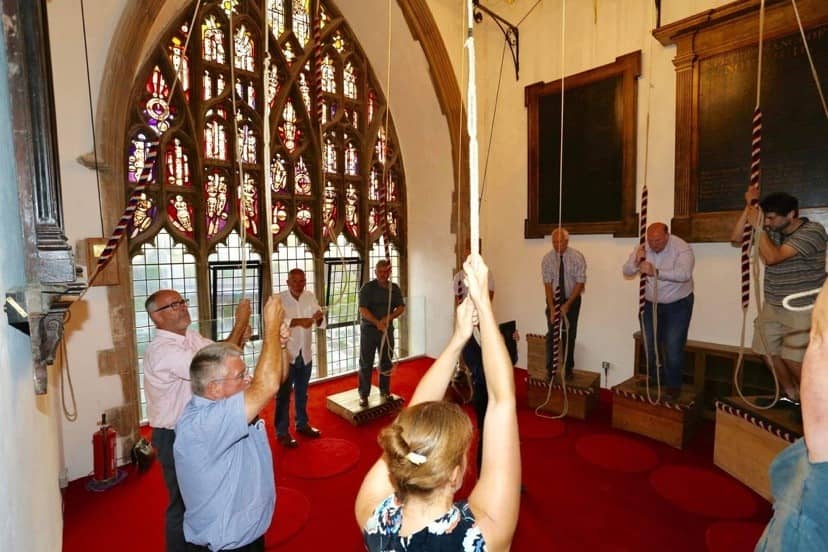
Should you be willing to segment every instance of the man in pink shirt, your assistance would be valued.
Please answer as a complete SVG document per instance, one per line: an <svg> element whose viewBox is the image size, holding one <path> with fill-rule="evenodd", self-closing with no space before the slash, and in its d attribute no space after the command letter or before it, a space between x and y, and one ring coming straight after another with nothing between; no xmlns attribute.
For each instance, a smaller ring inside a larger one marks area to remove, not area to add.
<svg viewBox="0 0 828 552"><path fill-rule="evenodd" d="M192 396L189 372L191 361L197 351L214 342L189 329L191 318L188 309L189 301L173 290L158 290L145 301L145 308L156 327L155 336L147 348L143 360L144 385L149 423L153 430L152 438L163 473L169 496L169 503L166 513L166 551L173 552L192 550L184 539L183 528L184 505L177 482L173 453L175 437L174 428L183 409ZM226 341L242 346L249 333L250 303L245 299L240 302L236 311L234 327Z"/></svg>

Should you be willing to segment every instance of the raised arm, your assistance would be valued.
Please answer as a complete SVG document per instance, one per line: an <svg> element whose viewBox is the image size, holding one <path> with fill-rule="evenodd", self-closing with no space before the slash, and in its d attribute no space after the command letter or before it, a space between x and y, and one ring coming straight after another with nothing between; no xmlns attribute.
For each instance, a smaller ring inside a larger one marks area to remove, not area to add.
<svg viewBox="0 0 828 552"><path fill-rule="evenodd" d="M465 264L469 292L478 312L483 362L489 398L483 430L483 440L484 444L480 477L469 498L469 502L490 550L508 550L516 526L519 507L520 483L521 472L514 384L513 367L497 326L488 293L488 270L481 257L472 254Z"/></svg>
<svg viewBox="0 0 828 552"><path fill-rule="evenodd" d="M249 339L249 325L251 310L250 301L247 299L242 299L238 304L236 309L234 325L229 335L225 341L232 343L242 348L245 342Z"/></svg>
<svg viewBox="0 0 828 552"><path fill-rule="evenodd" d="M419 382L410 402L410 406L423 402L442 400L449 385L461 352L465 344L471 336L474 323L474 307L470 298L466 297L457 307L454 332L448 344Z"/></svg>
<svg viewBox="0 0 828 552"><path fill-rule="evenodd" d="M413 406L421 402L442 400L448 387L461 351L472 332L474 307L468 297L458 306L454 332L447 346L419 382L409 405ZM390 482L387 463L382 455L366 475L357 495L355 506L355 514L359 527L364 527L372 512L379 502L393 492L393 487Z"/></svg>
<svg viewBox="0 0 828 552"><path fill-rule="evenodd" d="M813 313L809 344L803 360L801 384L800 388L804 434L810 461L814 463L828 461L828 280L817 299Z"/></svg>
<svg viewBox="0 0 828 552"><path fill-rule="evenodd" d="M280 332L284 316L284 309L278 294L274 294L268 300L264 309L264 338L254 377L250 385L244 392L245 411L248 422L252 421L258 414L273 398L278 389L283 378L284 361L280 343Z"/></svg>

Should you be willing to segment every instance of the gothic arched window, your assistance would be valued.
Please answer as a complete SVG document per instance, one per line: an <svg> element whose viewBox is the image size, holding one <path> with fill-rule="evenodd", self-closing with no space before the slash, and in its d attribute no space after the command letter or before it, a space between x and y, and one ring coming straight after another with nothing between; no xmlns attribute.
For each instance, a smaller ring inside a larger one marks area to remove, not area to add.
<svg viewBox="0 0 828 552"><path fill-rule="evenodd" d="M234 308L243 295L254 300L253 344L246 349L249 364L256 359L261 297L285 289L286 271L295 266L306 270L308 286L338 317L315 341L314 373L318 378L352 370L357 367L359 326L350 306L359 283L373 276L373 261L386 254L393 258L395 279L405 288L405 177L395 130L372 68L343 17L325 0L206 0L195 2L169 27L133 85L125 161L128 169L127 196L146 184L134 197L136 209L127 231L132 269L139 359L153 332L143 307L144 298L159 288L173 287L190 299L191 314L203 334L221 340L229 331ZM274 248L268 252L268 231Z"/></svg>

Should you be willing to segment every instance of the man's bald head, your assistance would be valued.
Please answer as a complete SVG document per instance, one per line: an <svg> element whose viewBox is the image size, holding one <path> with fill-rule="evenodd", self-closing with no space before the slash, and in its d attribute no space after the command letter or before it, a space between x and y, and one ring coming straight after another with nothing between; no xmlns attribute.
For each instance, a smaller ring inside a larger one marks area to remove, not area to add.
<svg viewBox="0 0 828 552"><path fill-rule="evenodd" d="M669 230L666 224L661 222L657 222L652 224L647 228L646 235L647 242L651 250L657 253L661 252L667 245L669 238Z"/></svg>

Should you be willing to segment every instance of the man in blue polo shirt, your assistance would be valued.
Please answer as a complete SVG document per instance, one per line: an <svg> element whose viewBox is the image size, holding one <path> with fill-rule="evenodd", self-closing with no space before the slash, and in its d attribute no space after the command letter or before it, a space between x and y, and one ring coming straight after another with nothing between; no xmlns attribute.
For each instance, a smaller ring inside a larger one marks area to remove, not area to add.
<svg viewBox="0 0 828 552"><path fill-rule="evenodd" d="M193 396L186 406L177 424L174 451L176 470L180 489L186 508L184 519L184 536L189 543L207 547L210 551L264 552L264 534L270 525L275 507L275 487L271 454L264 422L257 415L272 399L282 381L283 357L280 348L280 332L285 312L277 294L268 300L264 310L264 341L254 377L251 382L240 348L232 344L218 343L202 348L193 359L189 370Z"/></svg>

